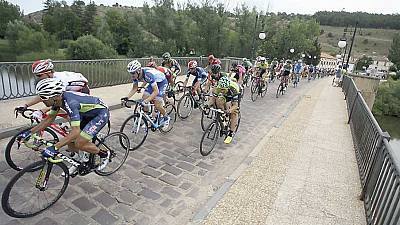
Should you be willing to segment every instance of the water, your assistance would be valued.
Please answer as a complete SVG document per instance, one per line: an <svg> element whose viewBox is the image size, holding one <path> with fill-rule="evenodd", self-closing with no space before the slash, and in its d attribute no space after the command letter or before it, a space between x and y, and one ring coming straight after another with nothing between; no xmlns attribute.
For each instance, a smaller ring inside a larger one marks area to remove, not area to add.
<svg viewBox="0 0 400 225"><path fill-rule="evenodd" d="M377 120L383 131L384 130L390 133L391 138L390 143L393 148L393 149L398 150L400 151L400 118L398 117L384 116L375 116L375 117Z"/></svg>

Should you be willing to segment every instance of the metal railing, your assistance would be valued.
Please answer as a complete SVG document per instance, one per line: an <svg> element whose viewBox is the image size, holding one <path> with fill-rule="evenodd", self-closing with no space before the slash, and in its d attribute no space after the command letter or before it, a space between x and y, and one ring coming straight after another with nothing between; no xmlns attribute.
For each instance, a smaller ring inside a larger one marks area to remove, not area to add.
<svg viewBox="0 0 400 225"><path fill-rule="evenodd" d="M356 155L362 188L360 199L364 201L367 224L400 224L400 176L400 162L399 153L394 152L389 143L390 137L387 132L383 132L367 105L360 92L357 88L352 78L345 76L343 79L343 89L347 103L349 117L349 121L356 150Z"/></svg>
<svg viewBox="0 0 400 225"><path fill-rule="evenodd" d="M126 72L126 65L133 59L107 59L103 60L78 60L54 61L55 71L69 71L82 73L89 81L89 86L93 88L123 84L131 82L131 78L130 74ZM8 62L4 63L0 63L0 100L12 99L34 95L35 93L35 76L32 74L31 69L32 62ZM191 60L197 60L200 66L206 67L208 62L206 57L180 57L175 58L182 67L182 73L186 73L187 67L187 63ZM232 62L237 62L241 59L231 57L226 59L221 60L223 70L228 71ZM150 58L140 58L139 61L144 65L146 65ZM156 64L161 65L162 58L155 58Z"/></svg>

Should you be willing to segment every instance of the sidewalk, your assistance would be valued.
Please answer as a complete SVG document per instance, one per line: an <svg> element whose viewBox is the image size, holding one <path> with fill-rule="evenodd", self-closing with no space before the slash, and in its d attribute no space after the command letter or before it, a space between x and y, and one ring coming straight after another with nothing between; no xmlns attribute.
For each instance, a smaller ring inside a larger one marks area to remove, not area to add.
<svg viewBox="0 0 400 225"><path fill-rule="evenodd" d="M341 89L332 87L330 79L326 79L305 95L284 123L279 127L272 130L256 148L260 151L254 155L254 159L248 168L244 170L229 189L203 222L203 224L247 224L266 224L270 225L291 224L305 224L309 225L338 224L342 225L359 224L366 224L363 203L357 199L361 190L350 128L347 123L347 112Z"/></svg>

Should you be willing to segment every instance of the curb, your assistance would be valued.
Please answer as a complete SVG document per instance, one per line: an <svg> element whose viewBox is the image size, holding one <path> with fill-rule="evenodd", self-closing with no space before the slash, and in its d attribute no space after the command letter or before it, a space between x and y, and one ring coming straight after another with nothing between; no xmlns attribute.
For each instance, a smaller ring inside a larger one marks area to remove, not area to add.
<svg viewBox="0 0 400 225"><path fill-rule="evenodd" d="M291 104L286 112L282 116L280 120L276 122L270 130L264 136L253 149L239 165L233 172L232 174L227 177L225 181L221 186L211 197L194 215L190 224L199 224L204 221L204 220L209 214L213 208L217 205L218 201L222 199L225 193L228 192L231 187L236 181L251 164L252 162L258 154L283 123L287 119L289 115L300 102L304 97L306 95L301 95Z"/></svg>
<svg viewBox="0 0 400 225"><path fill-rule="evenodd" d="M29 127L29 125L21 125L19 126L9 128L1 129L0 130L0 139L2 139L10 137L15 135L21 131ZM111 111L113 110L120 109L124 106L121 106L120 104L117 104L109 106L109 110ZM56 120L56 122L62 122L62 119L58 119L60 120Z"/></svg>

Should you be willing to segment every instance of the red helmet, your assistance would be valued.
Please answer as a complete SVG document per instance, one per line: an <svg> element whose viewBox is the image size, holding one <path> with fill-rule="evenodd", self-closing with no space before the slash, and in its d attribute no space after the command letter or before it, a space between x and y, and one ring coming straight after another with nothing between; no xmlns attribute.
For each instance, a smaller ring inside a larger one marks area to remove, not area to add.
<svg viewBox="0 0 400 225"><path fill-rule="evenodd" d="M150 61L149 63L148 61L147 67L151 67L156 68L157 66L156 62L152 61Z"/></svg>
<svg viewBox="0 0 400 225"><path fill-rule="evenodd" d="M197 63L195 60L191 60L193 61L189 61L188 66L189 70L190 69L196 68L198 64Z"/></svg>
<svg viewBox="0 0 400 225"><path fill-rule="evenodd" d="M212 54L208 56L208 60L213 60L215 58Z"/></svg>
<svg viewBox="0 0 400 225"><path fill-rule="evenodd" d="M38 75L38 74L52 70L54 67L54 66L51 59L47 59L45 60L41 60L35 61L32 65L32 73Z"/></svg>

